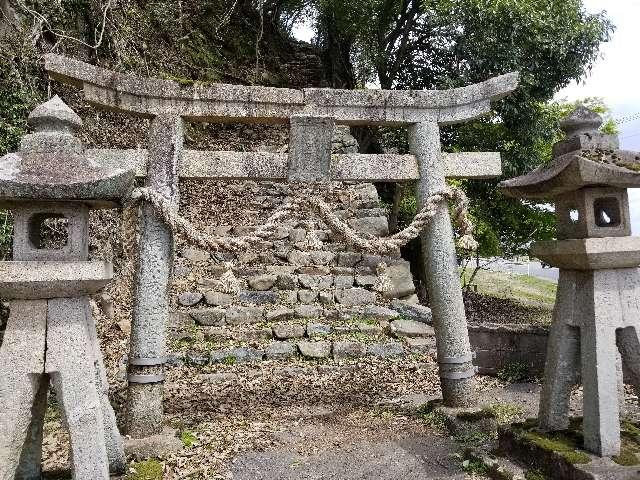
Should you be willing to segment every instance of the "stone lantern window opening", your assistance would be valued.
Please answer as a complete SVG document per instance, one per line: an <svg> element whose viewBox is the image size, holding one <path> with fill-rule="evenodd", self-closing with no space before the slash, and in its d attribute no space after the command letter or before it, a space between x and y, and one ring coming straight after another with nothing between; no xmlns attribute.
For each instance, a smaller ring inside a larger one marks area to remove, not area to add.
<svg viewBox="0 0 640 480"><path fill-rule="evenodd" d="M594 214L596 225L603 228L610 227L616 227L620 225L621 221L621 214L618 199L614 197L604 197L602 198L598 198L594 200Z"/></svg>
<svg viewBox="0 0 640 480"><path fill-rule="evenodd" d="M574 224L577 224L580 220L580 214L577 208L573 208L569 207L570 209L568 212L568 221Z"/></svg>
<svg viewBox="0 0 640 480"><path fill-rule="evenodd" d="M37 261L57 260L61 261L82 260L86 259L88 255L88 240L89 208L84 202L68 202L64 204L56 202L36 202L14 208L14 233L13 256L14 260Z"/></svg>
<svg viewBox="0 0 640 480"><path fill-rule="evenodd" d="M60 250L69 244L69 220L63 213L37 213L32 216L29 221L29 241L33 249Z"/></svg>
<svg viewBox="0 0 640 480"><path fill-rule="evenodd" d="M587 187L556 196L557 236L559 240L570 239L594 238L630 236L631 232L628 199L627 192L623 189L608 187Z"/></svg>

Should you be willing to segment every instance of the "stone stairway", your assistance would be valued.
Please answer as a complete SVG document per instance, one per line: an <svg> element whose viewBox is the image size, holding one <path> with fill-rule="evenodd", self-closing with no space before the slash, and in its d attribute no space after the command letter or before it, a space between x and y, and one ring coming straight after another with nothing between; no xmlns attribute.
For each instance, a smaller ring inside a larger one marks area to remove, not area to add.
<svg viewBox="0 0 640 480"><path fill-rule="evenodd" d="M435 355L435 341L433 328L425 323L404 319L392 309L388 316L364 317L357 316L344 320L313 319L309 320L296 319L231 326L202 326L196 322L193 313L176 312L173 316L170 334L170 365L190 364L200 366L218 363L252 363L265 360L312 359L326 359L341 360L371 357L384 358L400 357L408 354Z"/></svg>
<svg viewBox="0 0 640 480"><path fill-rule="evenodd" d="M409 263L398 256L381 256L362 253L349 248L319 220L304 217L283 221L274 238L250 249L234 253L205 251L191 246L177 239L172 301L174 306L169 333L170 365L195 365L248 363L269 360L382 358L391 359L411 354L430 355L435 350L430 308L419 305ZM245 235L266 219L296 191L297 185L272 182L246 182L230 183L200 182L181 185L181 212L199 228L215 235ZM317 190L312 193L320 196L355 230L385 237L389 232L386 211L373 184L341 183L330 192ZM346 128L340 127L333 133L333 153L356 153L359 146ZM381 293L375 285L380 282L383 262L386 288ZM224 283L231 271L236 287L231 289ZM217 198L215 206L208 199Z"/></svg>

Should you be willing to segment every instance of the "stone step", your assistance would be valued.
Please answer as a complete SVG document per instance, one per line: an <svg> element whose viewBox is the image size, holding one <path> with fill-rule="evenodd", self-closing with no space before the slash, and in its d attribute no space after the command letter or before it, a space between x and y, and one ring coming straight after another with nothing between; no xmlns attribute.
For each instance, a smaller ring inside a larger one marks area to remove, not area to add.
<svg viewBox="0 0 640 480"><path fill-rule="evenodd" d="M291 274L296 268L311 267L329 269L333 267L350 267L360 271L374 271L378 264L383 262L389 265L404 265L408 267L409 263L399 256L381 256L351 251L342 243L330 243L325 245L322 250L309 250L303 247L299 248L289 245L275 243L271 246L274 252L245 252L248 256L242 258L239 264L234 264L232 268L235 274L241 276L264 273L273 266L277 268L291 267ZM177 276L188 275L192 268L207 262L212 263L207 269L215 276L219 276L229 268L223 264L224 259L214 258L206 251L187 246L183 248L182 257L176 257Z"/></svg>
<svg viewBox="0 0 640 480"><path fill-rule="evenodd" d="M340 360L363 358L394 359L405 357L407 353L431 355L435 352L435 344L429 351L421 350L412 350L403 342L392 340L369 342L364 342L351 339L337 340L321 340L302 339L295 341L273 341L255 346L232 346L205 351L191 350L172 352L168 355L168 366L192 365L197 366L204 366L212 364L219 364L254 363L269 360L294 360L298 359L317 360L323 360L327 359Z"/></svg>
<svg viewBox="0 0 640 480"><path fill-rule="evenodd" d="M295 311L296 317L305 318L312 316L322 316L333 317L344 311L353 311L362 314L376 304L380 299L371 292L360 287L355 287L350 289L328 290L319 290L305 289L277 292L255 292L243 291L230 301L224 296L214 294L205 296L198 292L186 292L181 295L178 303L184 311L193 312L200 310L224 310L226 314L234 309L248 309L261 311L260 317L266 317L267 313L274 310L299 308L301 312ZM311 314L307 313L310 308L315 311ZM406 316L413 319L418 313L414 313L411 317ZM240 322L243 323L256 323L258 320L251 322ZM426 314L426 310L421 314L423 318ZM386 307L383 303L380 307Z"/></svg>
<svg viewBox="0 0 640 480"><path fill-rule="evenodd" d="M401 340L413 351L422 352L429 352L435 344L435 335L431 332L424 333L419 336L411 336L399 335L380 325L374 325L365 323L343 324L311 323L304 324L286 323L249 329L236 330L214 327L197 328L187 331L171 333L170 340L172 346L186 345L188 348L209 349L213 346L224 346L248 344L254 345L273 340L281 341L324 340L337 341L354 339L363 339L369 341L378 340L382 341L391 340Z"/></svg>
<svg viewBox="0 0 640 480"><path fill-rule="evenodd" d="M291 274L287 273L269 273L249 276L246 280L245 287L234 296L220 292L221 287L218 283L218 279L204 279L198 282L197 287L177 294L178 305L189 307L202 303L215 306L222 306L233 303L269 304L278 303L279 298L288 303L297 303L300 299L293 299L291 292L303 290L332 292L336 302L348 305L374 303L378 295L386 299L405 298L415 294L415 289L409 269L402 266L388 266L386 277L391 287L380 294L373 290L379 277L369 272L356 272L352 274L345 270L335 270L336 274L323 274L321 270L301 270L308 273Z"/></svg>
<svg viewBox="0 0 640 480"><path fill-rule="evenodd" d="M407 320L382 320L378 322L327 323L315 322L289 322L251 327L246 326L226 327L190 327L171 335L170 347L178 365L182 362L201 364L224 362L227 356L238 356L228 352L239 349L240 362L259 361L260 354L265 359L294 357L298 355L310 358L342 358L372 356L384 357L400 355L406 351L417 354L435 354L435 339L431 327L415 322L407 328ZM402 328L396 328L393 322L398 322ZM405 336L404 328L410 336Z"/></svg>
<svg viewBox="0 0 640 480"><path fill-rule="evenodd" d="M397 318L431 324L431 310L427 307L411 304L407 302L395 303L395 308L389 308L383 305L372 304L356 305L335 304L331 302L332 298L330 292L318 292L316 302L312 303L299 304L293 303L299 299L306 299L297 292L292 302L288 303L280 303L256 306L233 305L185 309L171 314L169 327L174 330L194 324L212 327L250 325L287 321L294 319L314 319L318 321L348 321L358 318L364 321L389 321ZM411 317L405 313L410 307L414 313ZM307 293L313 296L313 291Z"/></svg>
<svg viewBox="0 0 640 480"><path fill-rule="evenodd" d="M268 375L280 377L285 379L296 378L303 379L313 375L324 374L357 375L362 368L362 363L371 361L373 357L366 357L362 359L345 360L337 361L327 360L320 362L312 362L303 360L299 358L287 362L279 361L271 361L268 370ZM266 374L261 369L262 364L238 364L232 365L216 364L214 372L200 371L194 371L194 382L199 383L207 383L231 386L254 376L260 376ZM437 368L436 364L429 359L409 359L405 357L401 359L404 368L409 368L418 375L432 372ZM383 358L378 361L385 361Z"/></svg>

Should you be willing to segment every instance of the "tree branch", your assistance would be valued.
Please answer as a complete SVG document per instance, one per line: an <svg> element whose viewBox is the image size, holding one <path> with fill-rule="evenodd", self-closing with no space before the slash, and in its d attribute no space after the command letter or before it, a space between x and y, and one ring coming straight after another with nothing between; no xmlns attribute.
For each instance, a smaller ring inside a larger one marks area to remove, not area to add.
<svg viewBox="0 0 640 480"><path fill-rule="evenodd" d="M40 13L27 7L21 0L17 0L17 5L33 17L34 21L39 21L41 25L46 25L47 29L58 38L61 39L69 40L84 46L92 50L96 50L101 46L103 39L106 26L107 15L110 8L112 0L108 0L103 10L102 19L102 23L99 38L96 39L97 28L94 32L94 39L97 42L93 45L74 37L67 35L62 31L53 28L47 18Z"/></svg>

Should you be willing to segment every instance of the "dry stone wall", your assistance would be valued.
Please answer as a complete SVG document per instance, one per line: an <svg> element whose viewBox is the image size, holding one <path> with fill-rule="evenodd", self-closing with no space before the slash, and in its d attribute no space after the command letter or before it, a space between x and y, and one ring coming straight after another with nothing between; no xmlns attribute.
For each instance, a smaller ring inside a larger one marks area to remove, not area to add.
<svg viewBox="0 0 640 480"><path fill-rule="evenodd" d="M181 350L196 363L221 362L225 358L252 360L301 354L312 358L361 356L367 354L385 357L404 354L406 342L390 340L388 334L399 338L432 337L430 309L419 305L409 264L399 256L385 257L352 251L317 218L285 221L273 240L251 249L234 253L207 251L188 245L178 238L173 289L172 350ZM273 213L299 187L294 184L267 182L184 182L181 186L181 212L213 235L243 235L249 232ZM334 211L357 230L379 236L388 235L386 211L373 184L353 184L343 183L331 193L314 191L334 207ZM358 147L356 140L343 128L337 128L333 138L333 153L355 153ZM387 264L386 277L389 286L383 293L375 290L381 263ZM236 292L224 287L230 269L237 281ZM193 344L199 344L199 355L193 356ZM202 344L208 344L210 352L205 355ZM425 342L432 348L434 341Z"/></svg>

